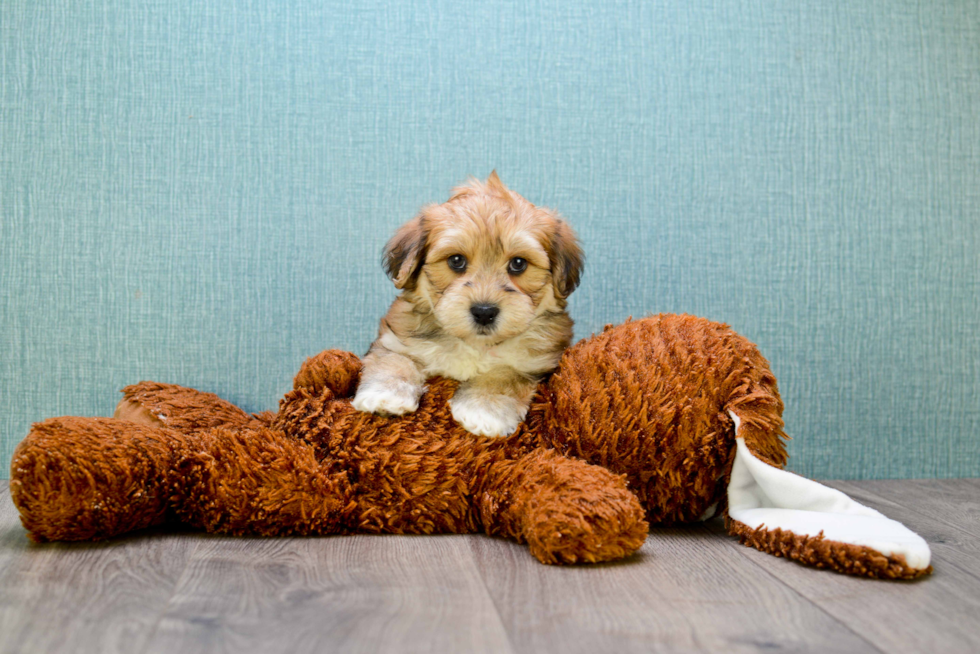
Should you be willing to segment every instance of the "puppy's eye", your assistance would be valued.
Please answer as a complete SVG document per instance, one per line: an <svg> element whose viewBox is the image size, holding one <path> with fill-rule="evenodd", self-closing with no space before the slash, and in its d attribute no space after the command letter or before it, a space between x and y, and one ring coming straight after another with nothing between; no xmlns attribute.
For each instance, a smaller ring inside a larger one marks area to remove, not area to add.
<svg viewBox="0 0 980 654"><path fill-rule="evenodd" d="M518 257L513 257L508 264L508 272L511 274L518 275L524 272L527 268L528 262L524 258Z"/></svg>
<svg viewBox="0 0 980 654"><path fill-rule="evenodd" d="M458 273L465 271L467 264L466 258L463 255L455 254L448 257L447 262L450 268L454 271Z"/></svg>

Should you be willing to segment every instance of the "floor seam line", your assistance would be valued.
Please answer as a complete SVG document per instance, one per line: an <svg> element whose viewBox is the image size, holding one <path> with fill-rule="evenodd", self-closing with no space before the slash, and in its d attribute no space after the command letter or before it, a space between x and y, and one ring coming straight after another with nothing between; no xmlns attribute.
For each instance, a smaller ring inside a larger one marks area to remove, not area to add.
<svg viewBox="0 0 980 654"><path fill-rule="evenodd" d="M956 530L962 533L967 537L975 539L980 538L980 534L975 534L971 531L955 524L919 509L905 504L873 490L864 488L860 486L860 481L842 480L846 485L855 484L857 488L874 496L876 499L886 503L890 502L916 514L924 518L936 521ZM879 480L867 480L870 481L881 481Z"/></svg>
<svg viewBox="0 0 980 654"><path fill-rule="evenodd" d="M201 539L196 539L193 549L189 552L184 566L174 583L170 596L162 608L155 620L140 654L147 654L163 620L167 614L180 587L186 576L194 558L201 544ZM190 534L179 534L179 537L186 537Z"/></svg>
<svg viewBox="0 0 980 654"><path fill-rule="evenodd" d="M477 563L477 558L475 550L475 540L476 536L481 536L485 538L493 538L482 534L478 535L469 535L467 546L470 553L470 557L477 575L484 590L493 607L506 639L508 646L513 654L517 654L518 650L514 646L510 631L505 624L498 605L487 584L486 580L480 567Z"/></svg>
<svg viewBox="0 0 980 654"><path fill-rule="evenodd" d="M873 650L882 654L889 654L888 651L881 648L864 636L856 631L849 625L842 621L813 600L792 586L781 579L770 570L755 560L745 552L736 550L741 557L747 560L770 577L804 600L832 620L838 625L872 648ZM735 543L732 543L741 549L751 549L746 546ZM829 573L831 571L822 571Z"/></svg>

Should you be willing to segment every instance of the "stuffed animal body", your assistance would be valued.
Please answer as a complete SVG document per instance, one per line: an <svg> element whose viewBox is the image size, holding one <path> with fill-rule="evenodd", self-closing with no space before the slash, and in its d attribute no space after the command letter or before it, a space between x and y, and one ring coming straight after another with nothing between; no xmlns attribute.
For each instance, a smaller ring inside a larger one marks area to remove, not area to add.
<svg viewBox="0 0 980 654"><path fill-rule="evenodd" d="M13 455L10 490L30 537L38 541L103 539L174 520L215 533L266 535L320 535L354 533L484 533L528 543L531 553L543 563L601 562L629 556L643 544L651 525L687 523L727 514L729 531L750 546L811 565L880 578L914 578L930 571L928 546L917 534L839 492L781 470L786 461L781 400L770 367L754 345L724 325L693 317L664 314L612 327L567 349L557 370L540 385L526 420L507 438L475 437L454 422L448 404L458 383L441 377L429 380L417 412L396 418L356 412L351 405L361 361L351 353L329 350L305 361L277 412L251 415L214 395L179 386L147 382L127 387L116 418L53 418L35 425Z"/></svg>

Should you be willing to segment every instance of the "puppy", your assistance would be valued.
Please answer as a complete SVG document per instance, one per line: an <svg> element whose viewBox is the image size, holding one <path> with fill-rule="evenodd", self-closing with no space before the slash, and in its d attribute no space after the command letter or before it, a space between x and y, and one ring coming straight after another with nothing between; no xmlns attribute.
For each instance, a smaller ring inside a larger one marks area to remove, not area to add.
<svg viewBox="0 0 980 654"><path fill-rule="evenodd" d="M566 298L578 285L585 258L572 229L553 210L537 207L504 186L494 171L484 183L475 180L455 189L447 203L424 207L418 216L400 228L384 249L383 263L396 288L402 291L381 321L378 337L364 357L360 383L352 405L359 411L398 416L416 410L427 377L439 375L462 382L450 402L453 418L470 433L499 437L513 433L524 418L539 379L557 366L562 353L571 341L573 322L566 312Z"/></svg>

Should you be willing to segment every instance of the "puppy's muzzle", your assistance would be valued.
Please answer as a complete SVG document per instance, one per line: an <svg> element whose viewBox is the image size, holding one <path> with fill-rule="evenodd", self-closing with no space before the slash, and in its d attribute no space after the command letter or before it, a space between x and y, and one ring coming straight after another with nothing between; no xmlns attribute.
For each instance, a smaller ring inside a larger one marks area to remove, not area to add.
<svg viewBox="0 0 980 654"><path fill-rule="evenodd" d="M476 324L484 327L492 325L500 311L498 306L491 304L475 304L471 306L470 312Z"/></svg>

